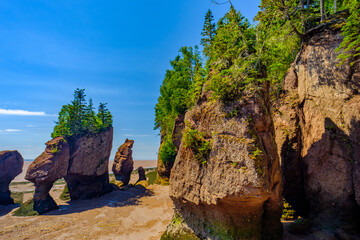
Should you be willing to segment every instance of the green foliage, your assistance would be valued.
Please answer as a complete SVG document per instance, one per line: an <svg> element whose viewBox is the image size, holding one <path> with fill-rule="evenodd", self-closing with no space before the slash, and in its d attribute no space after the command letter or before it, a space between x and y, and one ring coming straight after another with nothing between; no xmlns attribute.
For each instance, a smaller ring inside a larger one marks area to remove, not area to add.
<svg viewBox="0 0 360 240"><path fill-rule="evenodd" d="M340 64L344 64L347 60L350 60L350 66L353 66L357 62L359 62L360 50L360 2L357 0L346 0L347 5L350 9L350 15L347 20L345 25L342 28L342 34L344 37L343 41L340 45L339 50L343 51L338 57L342 60Z"/></svg>
<svg viewBox="0 0 360 240"><path fill-rule="evenodd" d="M205 139L205 134L188 126L185 131L183 137L182 141L184 142L185 147L191 149L193 153L196 160L202 164L206 164L208 159L208 157L211 151L212 145L212 141L210 140Z"/></svg>
<svg viewBox="0 0 360 240"><path fill-rule="evenodd" d="M24 203L21 203L19 208L12 213L13 216L31 216L40 215L35 211L33 209L34 202L32 199Z"/></svg>
<svg viewBox="0 0 360 240"><path fill-rule="evenodd" d="M211 10L209 9L207 13L206 13L204 25L203 30L201 33L202 38L201 41L201 45L204 47L203 52L205 57L210 58L211 56L211 46L214 39L214 37L216 33L216 27L214 22L213 24L214 18Z"/></svg>
<svg viewBox="0 0 360 240"><path fill-rule="evenodd" d="M160 147L159 152L159 157L165 166L170 163L175 161L176 155L176 150L175 146L172 141L172 140L168 134L164 139L164 140Z"/></svg>
<svg viewBox="0 0 360 240"><path fill-rule="evenodd" d="M200 97L203 84L203 70L199 52L197 47L193 48L189 47L182 47L180 50L182 56L177 56L174 60L170 62L172 69L167 70L163 83L160 89L161 94L155 107L155 129L160 128L164 139L164 141L159 150L159 156L163 163L166 164L175 160L176 154L175 147L171 140L176 117L180 114L184 114L188 108L196 104L196 103Z"/></svg>
<svg viewBox="0 0 360 240"><path fill-rule="evenodd" d="M215 36L212 45L211 67L209 77L210 80L206 87L212 91L213 99L218 100L226 104L237 100L243 96L246 90L251 91L257 89L262 80L264 74L264 67L258 52L258 40L259 32L237 11L231 6L230 10L224 17L219 20Z"/></svg>
<svg viewBox="0 0 360 240"><path fill-rule="evenodd" d="M156 184L155 183L157 176L157 169L154 170L149 172L146 174L146 176L147 180L150 185Z"/></svg>
<svg viewBox="0 0 360 240"><path fill-rule="evenodd" d="M68 201L71 200L67 185L65 185L63 190L61 194L60 195L60 199L64 201Z"/></svg>
<svg viewBox="0 0 360 240"><path fill-rule="evenodd" d="M106 108L106 104L100 103L97 115L94 110L93 104L91 98L88 105L85 98L85 89L76 89L74 93L74 100L69 104L63 106L59 114L58 121L50 137L54 138L58 136L64 136L69 137L78 135L82 135L101 132L112 126L112 116L108 109Z"/></svg>

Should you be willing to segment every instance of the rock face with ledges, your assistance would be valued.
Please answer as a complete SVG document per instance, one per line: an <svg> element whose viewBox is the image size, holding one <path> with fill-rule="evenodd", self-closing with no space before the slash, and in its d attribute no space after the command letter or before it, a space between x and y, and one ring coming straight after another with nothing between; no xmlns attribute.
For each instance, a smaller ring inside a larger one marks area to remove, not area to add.
<svg viewBox="0 0 360 240"><path fill-rule="evenodd" d="M129 183L134 163L132 156L132 149L134 142L133 140L126 139L124 144L119 147L115 157L112 169L117 181L121 181L125 186Z"/></svg>
<svg viewBox="0 0 360 240"><path fill-rule="evenodd" d="M281 161L283 176L284 196L300 215L309 218L313 228L325 229L335 236L339 232L358 235L360 227L360 110L360 67L359 62L351 67L348 62L340 66L336 50L343 39L338 29L325 28L309 36L302 48L297 58L284 81L285 92L274 114L274 118L276 133L276 140Z"/></svg>
<svg viewBox="0 0 360 240"><path fill-rule="evenodd" d="M175 206L175 219L181 219L181 224L170 224L164 237L173 237L178 235L193 236L203 239L240 239L244 238L255 239L281 239L281 227L280 219L282 206L281 187L281 175L274 137L274 131L271 117L266 110L269 106L264 95L264 99L258 99L249 97L226 106L219 102L205 101L187 112L185 118L187 125L184 131L184 135L190 130L198 132L206 141L210 142L211 148L206 159L199 160L196 156L198 150L191 149L187 146L183 137L170 177L170 194ZM233 110L237 112L236 116L228 116ZM267 92L266 85L263 92Z"/></svg>
<svg viewBox="0 0 360 240"><path fill-rule="evenodd" d="M19 175L22 171L24 161L22 157L19 152L15 151L0 151L0 205L5 205L14 204L14 202L10 195L11 195L9 188L9 185L14 178Z"/></svg>

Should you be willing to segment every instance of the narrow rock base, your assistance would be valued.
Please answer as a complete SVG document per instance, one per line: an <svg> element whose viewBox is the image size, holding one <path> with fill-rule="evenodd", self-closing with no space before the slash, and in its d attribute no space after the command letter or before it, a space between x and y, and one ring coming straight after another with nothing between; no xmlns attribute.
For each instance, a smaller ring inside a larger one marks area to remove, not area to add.
<svg viewBox="0 0 360 240"><path fill-rule="evenodd" d="M58 205L56 203L50 195L48 195L48 196L46 199L42 200L34 200L34 210L40 214L41 215L48 212L53 210L58 209Z"/></svg>
<svg viewBox="0 0 360 240"><path fill-rule="evenodd" d="M67 184L71 200L96 198L101 196L112 191L112 187L109 183L109 176L107 172L100 176L84 176L71 174L66 176L65 180Z"/></svg>

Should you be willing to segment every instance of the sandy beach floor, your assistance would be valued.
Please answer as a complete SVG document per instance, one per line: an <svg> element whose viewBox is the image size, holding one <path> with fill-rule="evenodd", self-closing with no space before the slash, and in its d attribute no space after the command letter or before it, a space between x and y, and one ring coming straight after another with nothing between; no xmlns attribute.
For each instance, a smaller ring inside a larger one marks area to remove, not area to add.
<svg viewBox="0 0 360 240"><path fill-rule="evenodd" d="M132 239L151 240L159 239L163 232L166 230L166 226L170 223L173 212L173 206L169 196L169 186L151 185L145 190L135 188L131 188L126 191L115 191L105 195L100 198L88 200L81 200L66 202L59 199L59 196L64 186L62 183L54 186L50 193L58 204L60 208L42 216L22 217L17 217L10 215L17 207L12 206L7 207L1 206L0 211L0 239L60 239L124 239L128 240ZM26 184L12 185L10 191L28 191L24 200L31 198L34 187L31 183ZM132 178L132 182L137 181L137 174L133 174Z"/></svg>
<svg viewBox="0 0 360 240"><path fill-rule="evenodd" d="M157 165L157 161L155 160L134 160L134 170L135 170L140 166L144 167L145 168L149 168L156 167ZM25 161L23 167L23 172L15 178L12 182L21 182L26 181L24 178L26 174L26 172L31 162L27 161ZM113 161L109 161L109 173L113 171L112 170Z"/></svg>

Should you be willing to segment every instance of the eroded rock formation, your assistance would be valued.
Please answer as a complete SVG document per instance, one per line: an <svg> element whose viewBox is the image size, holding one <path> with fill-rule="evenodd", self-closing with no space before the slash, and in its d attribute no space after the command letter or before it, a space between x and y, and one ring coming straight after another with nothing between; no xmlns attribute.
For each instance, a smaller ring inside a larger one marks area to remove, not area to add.
<svg viewBox="0 0 360 240"><path fill-rule="evenodd" d="M49 192L53 185L55 181L62 178L66 176L69 164L70 154L70 147L67 139L63 137L57 137L46 143L46 147L44 152L31 163L24 178L34 183L35 187L34 202L34 210L41 214L58 208L58 206L50 195Z"/></svg>
<svg viewBox="0 0 360 240"><path fill-rule="evenodd" d="M109 159L111 153L113 137L113 127L108 130L100 133L82 137L73 141L71 145L71 152L68 172L65 178L69 191L70 196L72 200L79 199L85 199L97 197L111 191L111 187L109 183L108 169Z"/></svg>
<svg viewBox="0 0 360 240"><path fill-rule="evenodd" d="M282 206L281 187L281 176L278 156L274 139L274 131L271 117L268 110L269 106L265 95L263 98L248 97L226 106L218 102L205 101L186 113L185 120L188 124L185 129L183 138L170 177L170 194L175 206L174 221L169 226L163 237L183 236L191 239L262 239L280 239L282 227L280 220ZM230 112L236 110L236 116L228 116ZM201 149L193 149L194 145L203 145ZM196 141L189 144L185 141ZM190 139L197 135L195 140ZM191 130L191 135L186 135ZM263 92L267 92L266 86Z"/></svg>
<svg viewBox="0 0 360 240"><path fill-rule="evenodd" d="M100 133L73 139L67 139L64 137L57 137L46 143L46 149L29 167L25 178L34 183L35 187L34 202L34 209L40 214L56 209L58 206L49 194L49 192L55 181L62 178L65 178L70 196L72 200L79 199L85 199L97 197L112 190L112 188L109 183L108 170L108 164L112 146L113 132L113 128L109 129Z"/></svg>
<svg viewBox="0 0 360 240"><path fill-rule="evenodd" d="M145 171L143 167L141 166L137 169L139 177L138 182L143 180L147 180L146 177Z"/></svg>
<svg viewBox="0 0 360 240"><path fill-rule="evenodd" d="M119 147L117 152L115 156L114 162L112 168L112 170L114 174L117 181L119 181L123 182L123 185L127 185L129 183L134 163L132 156L132 149L134 142L133 140L126 139L124 144Z"/></svg>
<svg viewBox="0 0 360 240"><path fill-rule="evenodd" d="M7 205L14 204L14 202L10 195L11 195L9 188L9 185L14 178L22 172L23 164L24 161L21 155L16 151L0 151L0 205Z"/></svg>
<svg viewBox="0 0 360 240"><path fill-rule="evenodd" d="M304 44L296 60L285 79L284 84L285 93L274 114L276 137L283 175L284 196L301 216L310 218L311 225L315 229L329 231L327 236L336 236L340 234L360 235L360 119L360 67L358 63L350 68L349 63L339 66L338 54L336 50L342 40L339 30L326 28L312 34Z"/></svg>

